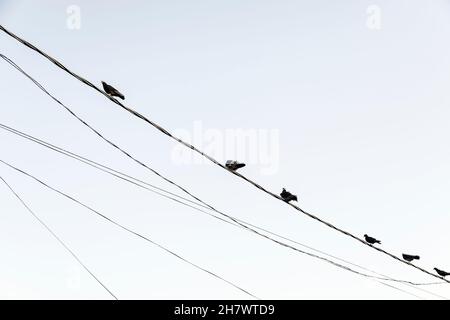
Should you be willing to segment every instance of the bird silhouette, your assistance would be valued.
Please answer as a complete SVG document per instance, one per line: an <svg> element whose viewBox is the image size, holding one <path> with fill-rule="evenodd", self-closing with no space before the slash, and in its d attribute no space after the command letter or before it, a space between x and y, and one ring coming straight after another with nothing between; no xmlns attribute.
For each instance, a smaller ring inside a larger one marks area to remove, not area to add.
<svg viewBox="0 0 450 320"><path fill-rule="evenodd" d="M366 242L370 243L368 244L373 244L377 243L381 244L381 241L369 236L366 233L364 236Z"/></svg>
<svg viewBox="0 0 450 320"><path fill-rule="evenodd" d="M438 268L434 268L434 269L440 276L445 277L450 275L450 273L439 269Z"/></svg>
<svg viewBox="0 0 450 320"><path fill-rule="evenodd" d="M243 163L239 163L238 161L231 160L228 160L225 165L227 168L233 171L235 171L241 168L247 166Z"/></svg>
<svg viewBox="0 0 450 320"><path fill-rule="evenodd" d="M294 195L287 191L286 190L284 187L283 190L280 194L281 198L285 201L289 203L291 201L295 201L297 202L298 200L296 195Z"/></svg>
<svg viewBox="0 0 450 320"><path fill-rule="evenodd" d="M125 98L123 94L121 93L116 89L110 85L103 81L102 82L103 88L104 90L109 96L114 97L118 97L123 100L125 100Z"/></svg>
<svg viewBox="0 0 450 320"><path fill-rule="evenodd" d="M409 262L412 262L414 260L418 260L421 258L417 255L412 255L406 254L402 254L403 259Z"/></svg>

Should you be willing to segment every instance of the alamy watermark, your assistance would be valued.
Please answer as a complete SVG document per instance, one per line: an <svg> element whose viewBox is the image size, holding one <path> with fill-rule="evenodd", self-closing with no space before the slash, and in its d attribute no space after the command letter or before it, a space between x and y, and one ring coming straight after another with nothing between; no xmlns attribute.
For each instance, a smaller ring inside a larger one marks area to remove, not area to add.
<svg viewBox="0 0 450 320"><path fill-rule="evenodd" d="M280 151L280 135L278 129L244 129L240 128L219 130L219 129L204 128L202 121L194 121L192 130L182 129L174 130L175 135L185 141L190 143L207 154L220 161L235 160L246 163L247 166L257 166L261 175L273 175L277 173L279 169ZM208 162L208 160L182 145L178 144L173 148L171 155L171 159L173 163L177 165L198 164L203 164Z"/></svg>
<svg viewBox="0 0 450 320"><path fill-rule="evenodd" d="M367 8L366 12L367 16L366 23L366 27L370 30L377 31L381 30L382 24L382 12L381 8L377 5L371 5Z"/></svg>
<svg viewBox="0 0 450 320"><path fill-rule="evenodd" d="M81 28L81 9L79 6L75 5L71 5L67 7L66 12L67 14L66 25L69 30L80 30Z"/></svg>

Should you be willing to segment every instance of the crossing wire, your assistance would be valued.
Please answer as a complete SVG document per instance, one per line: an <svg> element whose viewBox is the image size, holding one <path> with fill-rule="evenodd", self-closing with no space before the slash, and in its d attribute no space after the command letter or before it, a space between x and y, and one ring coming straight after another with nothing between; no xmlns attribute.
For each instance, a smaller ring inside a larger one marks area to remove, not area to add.
<svg viewBox="0 0 450 320"><path fill-rule="evenodd" d="M103 165L52 144L0 123L0 128L21 137L45 147L51 150L72 158L104 172L140 187L144 188L152 192L154 191L143 186L135 181L142 181L119 171ZM283 236L263 228L254 225L248 222L232 217L234 219L241 223L285 240L296 244L308 249L322 254L329 257L378 275L381 277L373 277L380 280L399 282L409 286L419 286L435 284L440 284L438 283L415 283L410 281L395 279L344 259L335 256ZM155 192L157 194L199 211L228 224L242 228L242 226L224 219L180 201L167 196L158 192ZM414 287L414 288L443 299L447 299L447 298L426 290L424 289ZM371 277L373 276L361 273L362 276Z"/></svg>
<svg viewBox="0 0 450 320"><path fill-rule="evenodd" d="M26 209L53 237L65 248L82 267L92 276L94 280L100 284L108 293L110 295L116 300L119 300L106 285L96 276L94 274L81 260L65 243L38 215L28 206L20 196L13 188L4 178L0 176L0 178L3 182Z"/></svg>
<svg viewBox="0 0 450 320"><path fill-rule="evenodd" d="M71 196L53 187L32 175L23 170L16 167L12 165L7 162L0 159L0 162L20 173L34 180L45 187L61 195L78 204L99 216L102 218L126 231L135 235L155 245L178 258L199 269L229 284L243 292L257 299L260 299L247 291L237 286L229 281L224 279L209 271L193 263L182 257L170 250L142 235L118 223L104 215L98 211L85 204ZM418 296L396 287L392 285L388 285L378 280L390 280L387 279L369 276L370 279L387 286L401 291L408 294L418 297ZM365 275L356 271L352 271L351 269L344 266L341 267L358 274ZM325 260L327 259L321 258ZM337 266L340 264L336 264Z"/></svg>
<svg viewBox="0 0 450 320"><path fill-rule="evenodd" d="M75 112L68 107L53 95L47 91L43 85L42 85L27 73L14 62L10 59L4 55L0 53L0 57L3 59L33 82L37 87L61 106L74 117L85 126L93 132L99 137L113 147L138 164L164 180L169 183L175 186L196 200L206 205L205 203L198 198L192 194L180 185L169 179L157 171L147 165L133 156L127 151L120 147L109 139L75 113Z"/></svg>
<svg viewBox="0 0 450 320"><path fill-rule="evenodd" d="M119 223L96 210L71 196L53 187L39 179L28 173L12 165L7 162L0 159L0 162L20 173L34 180L49 189L74 202L114 225L129 233L134 235L154 245L163 250L171 255L196 268L228 284L242 292L256 299L260 300L261 299L252 294L248 291L244 289L230 281L194 263L162 245L139 233Z"/></svg>
<svg viewBox="0 0 450 320"><path fill-rule="evenodd" d="M0 29L7 34L32 50L42 55L54 64L80 81L106 97L111 101L138 118L144 121L157 129L164 134L190 149L201 155L216 165L244 180L265 193L277 199L290 206L296 210L310 218L315 220L334 230L363 244L402 263L418 270L428 275L450 283L450 281L418 266L406 261L395 255L381 248L371 245L361 238L311 213L310 213L296 205L285 201L278 195L272 192L250 179L235 171L229 170L224 165L191 144L186 142L172 134L161 126L146 117L140 113L125 105L116 99L110 96L91 82L75 73L66 67L60 62L35 46L29 42L11 32L0 24ZM182 190L198 201L205 203L185 190Z"/></svg>

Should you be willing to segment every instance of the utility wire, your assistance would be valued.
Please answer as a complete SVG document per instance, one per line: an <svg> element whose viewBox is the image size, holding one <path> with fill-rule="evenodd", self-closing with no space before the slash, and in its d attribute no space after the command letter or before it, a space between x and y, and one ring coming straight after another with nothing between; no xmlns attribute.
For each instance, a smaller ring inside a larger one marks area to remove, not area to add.
<svg viewBox="0 0 450 320"><path fill-rule="evenodd" d="M419 270L429 275L444 281L450 283L450 280L445 279L409 262L403 260L395 255L380 248L372 245L368 243L361 238L322 219L310 213L291 203L286 202L278 195L266 189L257 183L235 171L229 170L222 164L207 154L198 149L194 146L173 135L165 129L138 112L126 106L116 99L110 96L89 81L73 72L67 68L57 60L39 49L27 41L19 37L7 29L0 25L0 30L4 31L4 32L29 48L40 54L66 72L103 95L116 104L133 115L141 119L154 127L166 135L198 153L213 163L221 167L227 171L241 178L267 194L289 205L298 211L311 218L371 248L387 255L396 260ZM182 190L198 201L204 203L204 202L192 195L186 190ZM167 179L161 176L161 177L167 181Z"/></svg>
<svg viewBox="0 0 450 320"><path fill-rule="evenodd" d="M249 226L296 243L300 245L337 259L340 258L335 257L283 237L266 230L240 220L235 218L220 211L190 193L184 188L172 181L166 178L155 170L149 167L140 161L131 156L130 154L109 140L97 130L77 115L74 112L46 90L41 84L27 73L10 59L0 53L0 57L1 57L33 82L40 89L65 109L78 120L99 136L99 137L138 163L177 187L212 210L230 219L233 223L206 212L198 208L191 206L173 198L164 196L181 204L183 204L201 212L205 213L217 219L234 225L235 224L269 240L283 246L294 250L301 253L309 255L333 264L338 267L342 267L348 271L367 277L377 278L377 279L389 281L399 282L412 285L423 285L436 284L434 283L415 283L410 281L394 279L386 276L380 277L376 277L362 273L341 265L322 257L308 253L269 237L249 227ZM77 159L85 163L88 161L95 167L101 166L99 164L85 158ZM15 130L4 125L3 128L11 132ZM124 180L128 180L113 173L109 172L115 176ZM161 195L160 193L154 191L144 187L145 189ZM129 181L134 184L143 187L135 182ZM348 263L346 260L341 259L339 260ZM197 205L202 205L191 201L189 202L194 203ZM54 150L53 146L47 146ZM350 263L355 266L360 266ZM366 268L362 268L367 270L371 271ZM106 167L107 169L111 170L110 168Z"/></svg>
<svg viewBox="0 0 450 320"><path fill-rule="evenodd" d="M260 299L255 296L230 282L203 268L196 265L180 256L172 251L171 251L142 235L116 222L97 211L86 205L80 201L57 189L51 186L30 174L0 159L2 163L18 172L23 174L39 183L49 189L67 198L105 219L109 222L114 224L122 229L139 237L155 245L178 258L199 269L206 272L211 275L227 283L249 295L255 298ZM378 280L390 280L386 279L368 276L373 280L379 283L387 286L401 291L408 294L413 295L413 294L401 289L391 285L388 285ZM357 272L353 272L358 274L363 275L363 274ZM342 267L346 268L345 266Z"/></svg>
<svg viewBox="0 0 450 320"><path fill-rule="evenodd" d="M47 91L41 84L27 73L10 59L4 55L0 53L0 57L7 62L33 82L37 87L61 106L67 111L74 117L98 136L103 140L122 153L137 163L141 166L163 179L167 182L175 186L196 200L206 205L205 203L196 197L188 191L183 187L177 184L160 173L147 165L133 156L122 148L107 138L96 129L89 124L54 96Z"/></svg>
<svg viewBox="0 0 450 320"><path fill-rule="evenodd" d="M40 184L53 191L70 200L74 202L95 214L107 221L124 230L156 246L186 263L228 284L242 292L256 299L260 299L243 288L242 288L228 280L200 266L181 256L173 251L143 235L125 226L106 216L98 211L67 194L49 185L41 180L26 172L0 159L0 162L20 173L34 180Z"/></svg>
<svg viewBox="0 0 450 320"><path fill-rule="evenodd" d="M36 80L27 73L10 59L2 54L0 56L2 58L10 64L16 69L32 81L35 85L65 109L72 115L105 141L135 161L164 179L165 180L178 187L185 192L206 205L212 210L226 217L239 226L260 236L292 250L312 256L352 272L367 277L378 278L378 277L371 276L354 270L336 263L328 259L315 255L311 254L267 236L257 231L242 223L235 218L220 211L209 205L190 193L184 188L172 181L166 178L155 170L149 167L140 161L133 157L127 152L112 142L76 114L68 107L50 93ZM197 208L197 210L204 212L203 210ZM379 278L385 280L390 280L386 278ZM403 282L403 280L398 280L398 282ZM218 218L223 221L226 220Z"/></svg>
<svg viewBox="0 0 450 320"><path fill-rule="evenodd" d="M38 144L51 150L79 161L88 165L94 168L102 171L122 180L152 192L186 206L199 211L228 224L241 228L241 226L210 213L192 206L183 202L147 188L139 183L146 183L138 179L89 159L47 142L30 135L23 132L0 123L0 128L23 138ZM413 286L437 284L438 283L416 283L404 280L395 279L367 268L360 265L338 257L291 239L257 226L245 221L232 217L234 219L241 223L290 242L296 244L313 251L369 272L379 275L384 280L400 282L411 287ZM414 288L443 299L447 299L447 298L426 290L414 287ZM163 188L159 190L165 191Z"/></svg>
<svg viewBox="0 0 450 320"><path fill-rule="evenodd" d="M118 300L116 296L95 276L77 256L48 226L48 225L43 222L30 208L3 177L0 176L0 178L10 190L18 199L23 205L33 216L40 224L44 226L61 245L74 257L77 261L96 281L116 300ZM373 280L381 284L392 288L400 291L409 295L411 295L422 298L418 296L394 286L386 284L380 281Z"/></svg>
<svg viewBox="0 0 450 320"><path fill-rule="evenodd" d="M383 249L374 246L368 243L361 238L329 222L322 219L315 215L304 210L298 206L285 201L278 195L266 189L257 183L235 171L230 170L212 157L198 149L192 145L175 136L159 125L138 112L126 106L116 99L108 95L102 90L89 81L70 70L57 60L36 47L29 42L21 38L0 25L0 29L10 36L34 51L45 57L54 64L88 86L100 93L119 106L130 113L156 128L164 134L190 149L198 153L213 163L229 172L246 181L267 194L281 201L295 209L301 213L325 225L330 228L343 234L359 242L400 262L416 269L431 276L442 280L450 284L450 280L444 278L434 274L418 266L406 261L391 253ZM186 190L184 188L184 191L198 201L205 203L191 194Z"/></svg>
<svg viewBox="0 0 450 320"><path fill-rule="evenodd" d="M0 178L3 182L34 218L54 237L73 257L95 280L116 300L119 300L106 285L96 276L94 274L66 244L62 240L38 215L34 213L34 212L24 201L19 195L12 187L4 178L0 176Z"/></svg>
<svg viewBox="0 0 450 320"><path fill-rule="evenodd" d="M424 298L415 294L409 292L400 288L394 286L390 284L379 281L378 282L383 285L394 289L404 293L415 297L419 299L420 300L424 300Z"/></svg>
<svg viewBox="0 0 450 320"><path fill-rule="evenodd" d="M143 187L135 182L117 175L123 173L105 166L61 148L29 135L17 130L4 125L0 123L0 128L39 144L52 150L75 159L114 176L122 179L138 186ZM315 258L318 258L346 270L366 277L389 281L393 281L413 285L422 285L420 284L402 280L394 279L390 277L380 274L383 277L376 277L355 271L342 265L336 264L327 259L314 255L311 255ZM252 225L253 227L300 245L309 249L339 260L366 270L370 272L376 273L376 272L345 260L331 255L282 236L256 226ZM241 226L211 214L205 211L183 203L177 200L158 193L163 196L185 205L202 212L210 216L237 227L243 227ZM242 224L248 224L250 223L234 218ZM303 251L295 250L305 254L307 253ZM432 294L432 293L422 289L422 291ZM436 296L446 299L447 298L437 295ZM286 247L293 249L290 245ZM114 170L114 172L107 171L109 170ZM273 241L275 240L269 238Z"/></svg>
<svg viewBox="0 0 450 320"><path fill-rule="evenodd" d="M12 187L4 178L0 176L0 178L11 191L40 224L44 226L61 245L68 251L87 272L107 291L114 299L118 300L116 296L91 272L87 267L68 246L57 236L55 232L52 231L48 225L44 223L42 219L39 218L23 200ZM386 284L380 281L372 279L372 280L377 282L381 284L403 292L409 295L412 295L420 298L420 297L411 293L394 286ZM427 293L434 294L425 290L423 290ZM438 295L434 295L440 297L445 299L446 298ZM230 222L225 220L225 222L230 223ZM365 268L360 266L359 266L361 268ZM314 250L316 249L310 248Z"/></svg>
<svg viewBox="0 0 450 320"><path fill-rule="evenodd" d="M51 150L69 157L79 161L97 169L105 172L118 178L145 189L146 190L151 192L178 202L180 201L166 195L168 194L188 202L194 205L209 209L201 204L171 192L167 190L149 183L120 171L99 163L55 145L37 138L33 136L8 126L0 123L0 129L4 130L31 141ZM150 188L158 190L156 191Z"/></svg>

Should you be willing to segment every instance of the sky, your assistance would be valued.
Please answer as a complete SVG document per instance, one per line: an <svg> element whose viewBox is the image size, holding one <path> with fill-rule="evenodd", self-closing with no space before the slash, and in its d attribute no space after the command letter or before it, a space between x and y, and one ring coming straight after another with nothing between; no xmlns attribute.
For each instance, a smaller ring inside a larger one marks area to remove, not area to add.
<svg viewBox="0 0 450 320"><path fill-rule="evenodd" d="M435 267L450 270L449 227L450 153L448 146L450 105L450 42L450 2L446 0L302 1L235 0L227 1L105 1L0 0L0 24L57 58L74 71L99 85L103 79L126 94L124 103L221 160L235 159L248 163L240 172L278 194L283 187L298 195L300 207L360 236L366 233L382 240L381 247L396 254L409 253L422 256L416 264L431 271ZM437 296L400 284L393 284L413 296L282 247L126 183L8 133L0 129L1 160L14 164L144 235L264 299L418 299L433 299ZM438 280L379 253L312 220L183 148L150 126L122 110L4 33L0 33L0 53L7 55L80 116L134 156L228 214L391 277L418 282L434 282ZM0 174L35 212L120 299L248 299L246 295L112 225L0 163ZM108 295L22 206L6 187L0 183L0 299L110 299ZM102 141L4 61L0 59L0 122L179 194L179 191ZM450 298L447 285L427 286L426 290Z"/></svg>

